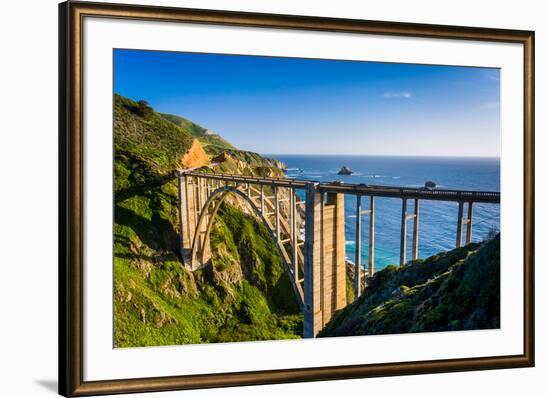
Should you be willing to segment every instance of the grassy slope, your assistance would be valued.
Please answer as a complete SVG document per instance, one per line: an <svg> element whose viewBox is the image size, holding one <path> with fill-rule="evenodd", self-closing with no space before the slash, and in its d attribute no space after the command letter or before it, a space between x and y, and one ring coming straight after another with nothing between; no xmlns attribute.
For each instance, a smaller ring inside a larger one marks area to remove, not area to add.
<svg viewBox="0 0 550 398"><path fill-rule="evenodd" d="M500 327L499 315L500 311L500 236L481 245L475 244L439 254L424 260L420 260L407 267L390 266L376 273L369 283L367 293L356 303L349 305L339 312L331 322L325 327L320 336L358 335L476 329L495 328Z"/></svg>
<svg viewBox="0 0 550 398"><path fill-rule="evenodd" d="M157 114L176 125L182 128L191 134L196 137L202 136L207 130L207 129L187 119L180 116L163 113L159 113Z"/></svg>
<svg viewBox="0 0 550 398"><path fill-rule="evenodd" d="M172 173L178 161L189 148L198 131L195 125L175 124L166 117L151 110L140 111L138 104L126 98L115 96L115 174L114 275L115 345L119 347L265 339L298 338L301 332L302 321L288 280L271 238L265 227L252 218L228 205L223 207L217 219L211 239L214 243L212 267L192 273L184 269L178 257L177 185ZM255 168L249 168L248 172L252 173L270 166L259 157ZM231 172L238 172L238 165L223 165Z"/></svg>
<svg viewBox="0 0 550 398"><path fill-rule="evenodd" d="M209 147L211 152L218 152L221 150L228 150L237 149L219 135L206 135L207 129L201 126L196 124L191 121L180 116L162 113L159 113L160 116L184 129L199 139L208 152Z"/></svg>

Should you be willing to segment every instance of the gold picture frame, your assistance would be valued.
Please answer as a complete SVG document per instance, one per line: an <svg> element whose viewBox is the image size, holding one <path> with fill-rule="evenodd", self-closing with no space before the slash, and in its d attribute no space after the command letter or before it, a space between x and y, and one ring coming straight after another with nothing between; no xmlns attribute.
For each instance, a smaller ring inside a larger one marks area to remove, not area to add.
<svg viewBox="0 0 550 398"><path fill-rule="evenodd" d="M535 342L534 315L534 71L534 31L525 31L387 22L221 11L80 2L70 2L59 4L59 151L60 155L59 178L59 222L60 226L59 247L59 393L65 396L75 396L219 387L371 377L534 366ZM198 375L186 375L118 380L84 381L83 376L83 237L83 167L82 163L83 139L83 74L82 70L83 44L83 20L88 17L101 17L155 21L186 22L286 29L392 35L431 38L517 43L523 46L524 84L524 239L523 288L524 294L523 355L486 357L310 368L289 369Z"/></svg>

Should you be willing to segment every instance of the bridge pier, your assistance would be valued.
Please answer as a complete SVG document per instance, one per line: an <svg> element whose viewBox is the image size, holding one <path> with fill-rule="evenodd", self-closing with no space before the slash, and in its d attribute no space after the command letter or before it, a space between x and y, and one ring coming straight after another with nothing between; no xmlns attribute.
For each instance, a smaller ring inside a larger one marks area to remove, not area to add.
<svg viewBox="0 0 550 398"><path fill-rule="evenodd" d="M375 198L372 194L370 197L370 208L371 208L369 228L369 258L368 262L369 270L369 275L371 278L374 274L374 239L375 235L374 231L375 221Z"/></svg>
<svg viewBox="0 0 550 398"><path fill-rule="evenodd" d="M207 217L205 221L200 225L198 225L199 216L208 196L209 190L209 185L199 177L190 177L178 175L178 198L180 230L179 241L180 251L180 255L185 266L191 269L195 269L197 265L191 255L190 256L196 229L200 228L197 244L203 261L207 261L210 257L211 253L209 242L206 236L207 225L212 221Z"/></svg>
<svg viewBox="0 0 550 398"><path fill-rule="evenodd" d="M346 278L344 216L344 195L340 193L330 193L326 194L317 190L315 184L310 184L306 189L306 227L304 255L305 259L304 274L304 337L314 338L318 333L330 320L336 311L346 306L346 292L345 288Z"/></svg>
<svg viewBox="0 0 550 398"><path fill-rule="evenodd" d="M361 254L362 232L361 225L362 227L362 222L361 195L356 195L356 240L355 263L354 288L354 297L356 301L360 297L362 290L362 266L361 262L362 258Z"/></svg>
<svg viewBox="0 0 550 398"><path fill-rule="evenodd" d="M414 208L414 212L411 214L407 213L407 202L408 198L403 198L402 201L401 233L400 260L400 265L405 265L407 262L406 251L407 247L407 223L410 219L414 219L413 230L412 244L411 253L411 257L414 262L418 257L418 250L419 228L419 199L415 197Z"/></svg>
<svg viewBox="0 0 550 398"><path fill-rule="evenodd" d="M462 229L464 222L463 217L464 205L464 201L463 203L462 201L458 203L458 210L457 229L456 244L456 248L458 248L462 246Z"/></svg>
<svg viewBox="0 0 550 398"><path fill-rule="evenodd" d="M274 198L273 196L275 211L274 209L275 215L275 236L277 244L279 244L280 240L280 213L279 194L277 186L273 186Z"/></svg>
<svg viewBox="0 0 550 398"><path fill-rule="evenodd" d="M418 259L418 244L419 222L419 199L414 199L414 219L413 230L412 249L412 253L411 257L413 261Z"/></svg>
<svg viewBox="0 0 550 398"><path fill-rule="evenodd" d="M262 215L264 214L265 210L265 198L264 189L264 185L261 185L260 187L261 191L260 193L261 207L261 211Z"/></svg>
<svg viewBox="0 0 550 398"><path fill-rule="evenodd" d="M292 263L293 275L295 283L299 283L298 256L297 238L296 221L297 223L296 214L296 193L294 188L290 188L290 205L289 209L290 217L290 228L292 252Z"/></svg>
<svg viewBox="0 0 550 398"><path fill-rule="evenodd" d="M400 255L400 265L406 264L406 254L407 222L407 199L403 197L402 202L402 206L401 229L401 234Z"/></svg>
<svg viewBox="0 0 550 398"><path fill-rule="evenodd" d="M180 232L180 254L184 265L191 267L191 262L188 254L191 249L193 238L195 232L197 220L197 193L193 176L189 179L185 174L184 176L178 175L178 200L179 210Z"/></svg>
<svg viewBox="0 0 550 398"><path fill-rule="evenodd" d="M182 176L178 173L177 177L178 187L178 219L180 228L179 243L180 256L183 261L185 254L185 244L184 240L186 235L183 230L186 228L186 224L184 215L186 206L184 202L184 197L182 183ZM186 177L183 178L186 180Z"/></svg>
<svg viewBox="0 0 550 398"><path fill-rule="evenodd" d="M468 202L468 209L467 218L464 218L464 202L462 201L458 203L457 233L456 240L456 247L458 248L462 246L463 230L463 225L466 224L466 244L471 243L472 239L472 232L473 224L472 226L473 208L473 202Z"/></svg>
<svg viewBox="0 0 550 398"><path fill-rule="evenodd" d="M468 219L466 235L466 243L468 244L472 242L473 223L472 219L473 215L473 202L469 202L468 207Z"/></svg>
<svg viewBox="0 0 550 398"><path fill-rule="evenodd" d="M364 271L362 265L362 257L361 253L362 247L362 216L369 214L369 245L368 268L368 273L371 277L374 273L374 196L370 196L370 209L366 210L362 210L362 196L357 194L356 198L357 202L356 213L356 240L355 263L354 288L354 296L356 301L360 296L364 288L363 277Z"/></svg>

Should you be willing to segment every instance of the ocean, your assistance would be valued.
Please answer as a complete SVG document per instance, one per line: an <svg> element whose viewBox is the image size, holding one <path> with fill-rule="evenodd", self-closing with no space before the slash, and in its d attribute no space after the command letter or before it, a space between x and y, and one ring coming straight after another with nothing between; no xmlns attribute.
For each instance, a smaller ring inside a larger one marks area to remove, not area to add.
<svg viewBox="0 0 550 398"><path fill-rule="evenodd" d="M265 156L285 162L288 177L324 182L341 181L349 183L413 187L423 187L426 181L430 180L436 182L438 188L449 189L500 191L500 159L494 158L396 157L384 156L288 155L269 154ZM457 203L432 201L420 201L419 249L419 258L426 258L442 251L453 249L455 245L458 207ZM376 198L375 233L375 271L391 264L398 264L400 247L401 200L390 198ZM473 241L482 241L492 231L500 231L500 206L493 204L475 204L473 210ZM346 254L349 260L355 261L355 246L356 224L355 216L356 202L355 195L345 195L345 214ZM368 216L364 217L362 232L362 264L367 264L368 252ZM410 259L410 250L412 237L412 221L408 223L407 259ZM355 172L350 176L337 175L342 166L349 166ZM369 201L366 196L363 200L363 209L369 208ZM409 201L409 212L412 212L413 201Z"/></svg>

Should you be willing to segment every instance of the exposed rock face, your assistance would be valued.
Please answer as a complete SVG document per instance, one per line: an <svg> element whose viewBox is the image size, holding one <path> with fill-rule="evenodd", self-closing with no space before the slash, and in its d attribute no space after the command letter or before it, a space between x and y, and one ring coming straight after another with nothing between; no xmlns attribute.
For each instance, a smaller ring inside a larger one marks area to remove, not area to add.
<svg viewBox="0 0 550 398"><path fill-rule="evenodd" d="M222 164L225 163L224 167L230 169L234 169L234 172L237 172L237 174L241 174L243 170L249 168L249 165L246 161L238 159L234 154L230 152L224 151L219 154L212 159L212 163Z"/></svg>
<svg viewBox="0 0 550 398"><path fill-rule="evenodd" d="M274 167L278 168L279 170L286 171L287 168L285 164L281 161L274 159L269 159L271 163L272 163Z"/></svg>
<svg viewBox="0 0 550 398"><path fill-rule="evenodd" d="M184 155L180 161L181 167L186 169L202 167L208 165L210 161L202 145L198 139L194 139L190 148L188 152Z"/></svg>
<svg viewBox="0 0 550 398"><path fill-rule="evenodd" d="M212 162L218 163L222 163L232 158L230 154L224 151L225 152L223 152L216 156L212 159Z"/></svg>

